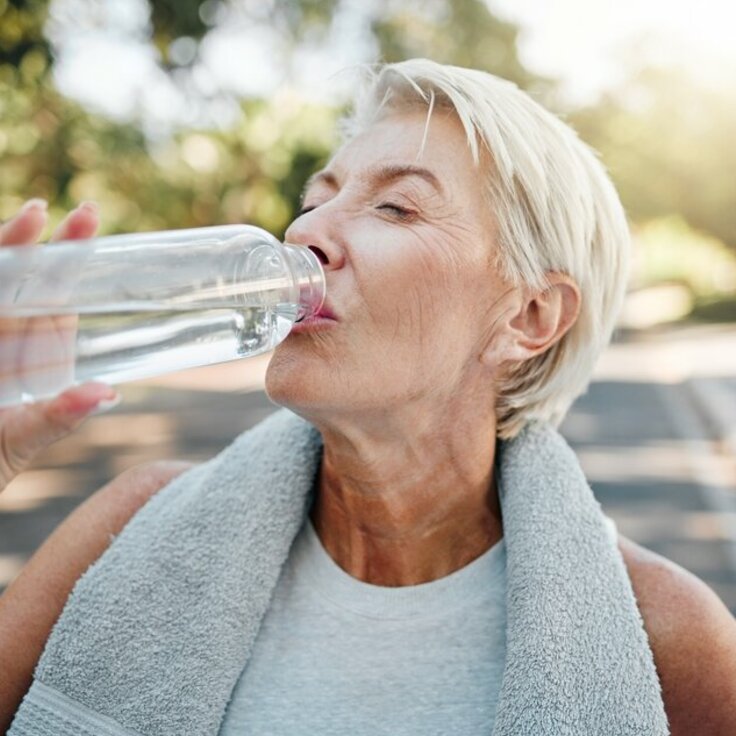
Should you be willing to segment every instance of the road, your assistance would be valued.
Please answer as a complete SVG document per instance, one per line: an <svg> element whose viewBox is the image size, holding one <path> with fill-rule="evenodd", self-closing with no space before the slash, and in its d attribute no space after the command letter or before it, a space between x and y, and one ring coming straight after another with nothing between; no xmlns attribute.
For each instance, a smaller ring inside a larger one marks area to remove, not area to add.
<svg viewBox="0 0 736 736"><path fill-rule="evenodd" d="M715 444L708 436L687 387L682 384L598 381L577 403L562 425L562 431L575 450L596 496L606 513L616 521L620 533L685 567L709 584L736 615L736 538L732 529L736 502L736 463L731 459L715 454Z"/></svg>
<svg viewBox="0 0 736 736"><path fill-rule="evenodd" d="M561 428L575 449L593 489L606 512L616 521L621 533L690 570L708 583L736 616L736 326L703 325L653 330L633 335L611 346L596 368L596 379L586 395L579 398Z"/></svg>
<svg viewBox="0 0 736 736"><path fill-rule="evenodd" d="M605 512L615 520L622 534L684 566L707 582L736 615L736 457L723 437L734 427L735 414L727 413L725 431L703 404L701 380L736 399L736 364L736 333L684 331L674 335L648 335L613 345L602 360L589 392L578 400L560 429L577 452L590 483ZM126 468L144 461L174 457L204 460L225 446L231 438L276 410L260 388L268 357L263 357L123 386L124 402L111 413L90 419L80 431L49 449L30 471L17 478L0 497L0 588L7 584L55 526L92 492ZM723 392L714 403L724 406Z"/></svg>

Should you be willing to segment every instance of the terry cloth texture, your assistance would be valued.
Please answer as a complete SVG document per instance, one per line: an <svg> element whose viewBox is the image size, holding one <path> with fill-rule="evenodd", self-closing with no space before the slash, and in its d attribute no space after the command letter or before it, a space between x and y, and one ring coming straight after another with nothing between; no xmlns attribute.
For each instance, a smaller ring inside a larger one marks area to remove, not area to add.
<svg viewBox="0 0 736 736"><path fill-rule="evenodd" d="M102 557L79 579L48 641L29 690L9 731L9 736L217 736L230 695L247 661L291 545L306 517L321 456L321 435L312 425L287 410L280 410L240 437L214 459L183 474L155 496L133 518ZM569 445L551 425L533 422L512 440L498 443L507 570L507 657L492 736L662 736L668 733L658 677L623 559L606 531L604 516Z"/></svg>

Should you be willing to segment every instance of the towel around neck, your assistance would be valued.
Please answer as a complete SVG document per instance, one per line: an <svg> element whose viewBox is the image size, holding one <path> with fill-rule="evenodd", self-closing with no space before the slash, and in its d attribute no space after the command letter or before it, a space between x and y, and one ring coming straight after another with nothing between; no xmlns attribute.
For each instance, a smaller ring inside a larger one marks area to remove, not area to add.
<svg viewBox="0 0 736 736"><path fill-rule="evenodd" d="M78 582L50 636L28 692L9 731L9 736L73 736L217 736L232 690L247 661L289 549L305 519L322 453L321 434L309 423L284 408L244 434L212 460L180 476L150 500ZM532 422L514 440L498 442L498 463L503 491L501 499L507 559L507 655L493 736L665 736L669 733L653 658L621 554L606 533L604 517L571 448L552 425Z"/></svg>

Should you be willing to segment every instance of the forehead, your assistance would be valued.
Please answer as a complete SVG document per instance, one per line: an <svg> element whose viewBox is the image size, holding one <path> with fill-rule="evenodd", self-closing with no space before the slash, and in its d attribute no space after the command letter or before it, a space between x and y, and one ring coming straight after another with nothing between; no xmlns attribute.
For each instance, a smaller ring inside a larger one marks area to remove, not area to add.
<svg viewBox="0 0 736 736"><path fill-rule="evenodd" d="M449 192L477 188L478 171L472 158L464 131L457 118L443 111L435 111L427 125L427 117L425 112L397 113L380 120L340 148L325 169L339 180L354 176L363 177L378 169L388 167L398 171L405 170L407 175L418 169L424 169L428 174L425 178L429 186L433 175L440 186L435 188Z"/></svg>

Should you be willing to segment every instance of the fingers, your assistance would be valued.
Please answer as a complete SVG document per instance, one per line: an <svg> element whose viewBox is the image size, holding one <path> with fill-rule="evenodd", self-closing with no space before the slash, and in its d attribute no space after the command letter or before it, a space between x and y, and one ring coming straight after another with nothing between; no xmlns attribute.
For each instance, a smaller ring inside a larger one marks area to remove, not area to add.
<svg viewBox="0 0 736 736"><path fill-rule="evenodd" d="M120 401L120 395L110 386L99 383L88 383L69 389L52 400L38 402L11 410L0 416L0 490L14 477L28 466L37 454L56 441L71 433L90 415L112 408Z"/></svg>
<svg viewBox="0 0 736 736"><path fill-rule="evenodd" d="M42 199L32 199L25 203L17 215L0 227L0 245L21 245L32 244L37 242L47 222L47 202ZM96 203L89 201L81 204L67 215L58 226L51 237L51 241L78 239L93 237L99 225L99 211Z"/></svg>
<svg viewBox="0 0 736 736"><path fill-rule="evenodd" d="M118 404L121 399L120 394L113 388L106 384L95 382L89 382L67 390L54 399L46 402L42 402L43 420L47 426L70 431L74 429L87 417L91 414L107 410Z"/></svg>
<svg viewBox="0 0 736 736"><path fill-rule="evenodd" d="M23 205L18 214L0 227L0 245L23 245L36 243L47 222L47 202L42 199L31 199Z"/></svg>
<svg viewBox="0 0 736 736"><path fill-rule="evenodd" d="M70 433L79 426L87 416L115 405L120 398L116 391L105 384L90 383L67 390L52 400L39 402L8 410L0 410L0 490L30 463L38 453L54 442ZM47 206L44 200L31 200L25 204L19 213L0 228L0 246L31 244L37 242L46 224L47 218ZM69 213L55 230L52 240L81 239L91 237L99 225L98 207L92 202L85 202ZM66 341L61 345L65 350L68 346Z"/></svg>
<svg viewBox="0 0 736 736"><path fill-rule="evenodd" d="M99 209L95 202L88 201L82 203L68 214L55 230L50 241L78 239L85 239L93 236L99 225Z"/></svg>

